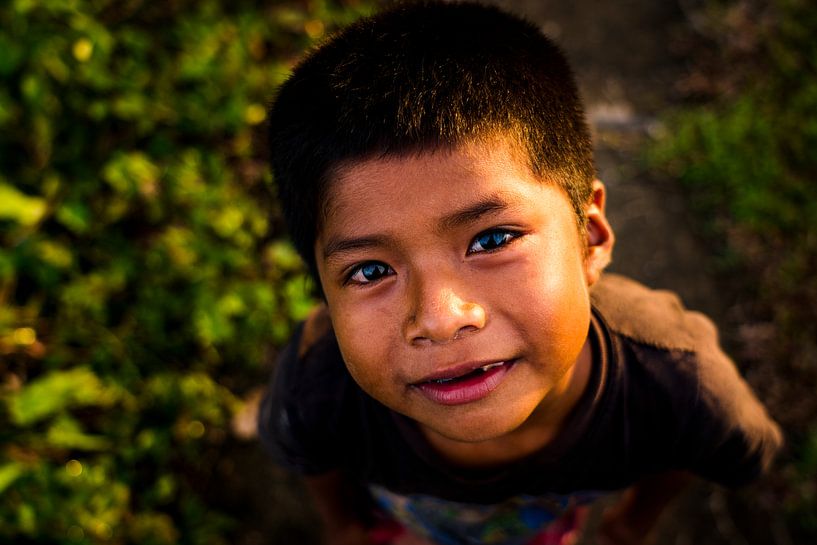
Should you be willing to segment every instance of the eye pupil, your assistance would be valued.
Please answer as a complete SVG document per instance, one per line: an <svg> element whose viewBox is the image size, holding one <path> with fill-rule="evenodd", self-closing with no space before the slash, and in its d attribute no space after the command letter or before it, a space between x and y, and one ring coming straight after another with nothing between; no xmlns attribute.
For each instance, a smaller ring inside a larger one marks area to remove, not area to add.
<svg viewBox="0 0 817 545"><path fill-rule="evenodd" d="M386 270L385 265L378 263L370 263L365 265L361 268L361 272L364 277L368 280L375 280L381 277L385 274Z"/></svg>
<svg viewBox="0 0 817 545"><path fill-rule="evenodd" d="M489 252L502 248L519 236L519 234L510 230L501 228L497 228L482 233L476 236L473 240L469 248L468 253L474 253Z"/></svg>
<svg viewBox="0 0 817 545"><path fill-rule="evenodd" d="M505 243L509 237L509 233L497 232L493 232L491 233L486 233L479 237L478 241L480 246L485 250L495 249Z"/></svg>

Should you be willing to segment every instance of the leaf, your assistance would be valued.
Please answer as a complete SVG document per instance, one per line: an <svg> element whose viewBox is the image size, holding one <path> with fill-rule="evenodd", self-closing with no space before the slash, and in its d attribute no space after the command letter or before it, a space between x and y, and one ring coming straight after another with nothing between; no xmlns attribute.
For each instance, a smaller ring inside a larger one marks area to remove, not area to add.
<svg viewBox="0 0 817 545"><path fill-rule="evenodd" d="M12 74L19 66L23 57L23 51L19 44L14 40L5 34L0 34L0 76L6 76Z"/></svg>
<svg viewBox="0 0 817 545"><path fill-rule="evenodd" d="M15 462L11 462L0 467L0 495L19 478L24 472L24 467Z"/></svg>
<svg viewBox="0 0 817 545"><path fill-rule="evenodd" d="M32 382L11 398L10 403L11 416L14 423L21 426L28 426L69 408L79 406L110 405L118 396L112 389L106 388L95 374L85 366L65 371L54 371Z"/></svg>
<svg viewBox="0 0 817 545"><path fill-rule="evenodd" d="M39 198L26 195L9 185L0 180L0 220L5 219L10 219L24 226L31 226L37 224L42 218L46 211L46 203L44 199Z"/></svg>
<svg viewBox="0 0 817 545"><path fill-rule="evenodd" d="M70 201L62 204L56 211L56 217L59 222L75 233L80 234L85 233L90 228L91 224L90 212L84 203L76 201Z"/></svg>
<svg viewBox="0 0 817 545"><path fill-rule="evenodd" d="M49 428L46 436L49 445L61 448L75 449L91 451L97 451L109 449L112 443L106 438L84 433L79 423L74 419L68 416L62 416Z"/></svg>
<svg viewBox="0 0 817 545"><path fill-rule="evenodd" d="M159 176L159 168L143 153L139 152L119 153L106 164L103 170L103 177L118 193L130 195L138 191L145 192L146 188L154 186Z"/></svg>

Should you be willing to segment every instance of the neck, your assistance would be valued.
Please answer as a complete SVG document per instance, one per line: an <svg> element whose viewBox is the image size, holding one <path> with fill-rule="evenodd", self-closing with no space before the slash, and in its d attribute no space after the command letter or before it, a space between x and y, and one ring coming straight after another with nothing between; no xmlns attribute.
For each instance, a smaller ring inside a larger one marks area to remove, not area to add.
<svg viewBox="0 0 817 545"><path fill-rule="evenodd" d="M423 426L421 430L429 442L445 459L459 466L474 468L485 468L498 466L519 460L541 449L558 437L569 414L576 405L587 387L592 366L592 352L591 341L588 337L577 359L576 363L554 387L521 426L502 436L481 442L465 442L453 440Z"/></svg>

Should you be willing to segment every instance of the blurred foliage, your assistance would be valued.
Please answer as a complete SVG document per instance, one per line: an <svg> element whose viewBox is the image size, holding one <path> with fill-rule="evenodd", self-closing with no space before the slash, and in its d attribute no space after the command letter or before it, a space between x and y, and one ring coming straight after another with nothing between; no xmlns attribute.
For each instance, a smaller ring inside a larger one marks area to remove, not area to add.
<svg viewBox="0 0 817 545"><path fill-rule="evenodd" d="M327 32L358 17L367 7L353 0L261 1L11 0L0 6L0 399L0 541L8 543L229 543L236 524L206 503L206 485L214 461L204 454L219 449L247 390L265 379L264 361L313 303L300 262L288 244L281 241L280 222L269 194L270 179L256 141L265 120L265 105L301 51Z"/></svg>
<svg viewBox="0 0 817 545"><path fill-rule="evenodd" d="M749 84L719 101L682 110L667 122L668 131L651 152L653 162L675 174L689 189L690 198L709 234L721 249L725 267L734 283L749 291L755 307L755 320L767 320L775 327L768 365L774 367L770 374L786 382L775 394L768 384L770 399L776 394L775 412L787 431L791 457L781 471L788 481L783 504L797 532L802 533L806 542L817 542L817 429L812 425L817 414L817 277L817 198L814 187L817 168L817 7L806 0L778 0L765 4L768 20L758 38L759 49L749 68Z"/></svg>

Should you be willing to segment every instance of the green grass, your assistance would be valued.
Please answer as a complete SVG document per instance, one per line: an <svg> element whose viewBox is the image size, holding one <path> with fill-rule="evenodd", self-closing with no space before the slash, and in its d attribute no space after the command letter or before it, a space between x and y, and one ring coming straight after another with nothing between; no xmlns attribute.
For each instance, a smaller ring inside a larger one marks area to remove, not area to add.
<svg viewBox="0 0 817 545"><path fill-rule="evenodd" d="M322 0L311 2L212 1L12 0L0 6L0 430L0 541L20 543L213 544L233 542L239 525L210 505L202 477L212 474L245 392L266 380L266 360L312 303L302 267L283 238L269 189L271 182L258 145L267 103L299 53L337 26L355 19L368 9L366 2Z"/></svg>
<svg viewBox="0 0 817 545"><path fill-rule="evenodd" d="M817 46L817 9L803 1L781 0L775 3L775 20L764 35L764 57L747 88L721 101L682 109L666 119L667 134L650 151L651 163L676 176L688 191L689 201L716 253L730 258L722 261L723 281L738 284L754 303L752 320L770 322L776 330L770 360L763 363L784 386L793 408L777 407L777 416L785 426L790 448L780 467L783 504L797 535L807 536L809 543L817 538L817 497L813 485L817 477L814 455L817 433L811 423L817 416L815 403L808 404L806 417L793 406L813 396L817 380L817 210L817 194L814 190L817 171Z"/></svg>

